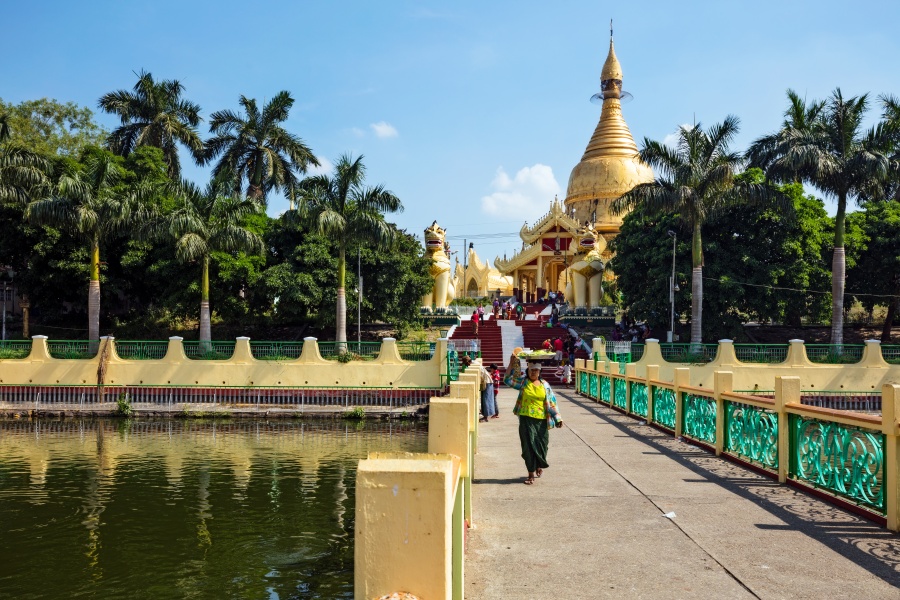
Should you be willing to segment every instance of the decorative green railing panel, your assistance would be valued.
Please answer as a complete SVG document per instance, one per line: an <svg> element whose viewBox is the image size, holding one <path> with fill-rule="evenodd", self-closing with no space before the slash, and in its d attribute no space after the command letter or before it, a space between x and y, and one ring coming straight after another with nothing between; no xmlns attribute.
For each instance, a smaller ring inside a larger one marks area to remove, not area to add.
<svg viewBox="0 0 900 600"><path fill-rule="evenodd" d="M598 398L598 375L595 373L589 373L588 393L589 397L594 398Z"/></svg>
<svg viewBox="0 0 900 600"><path fill-rule="evenodd" d="M31 351L32 341L0 341L0 359L22 359L28 357Z"/></svg>
<svg viewBox="0 0 900 600"><path fill-rule="evenodd" d="M648 392L646 383L636 382L631 382L631 412L636 415L644 417L647 417L648 405Z"/></svg>
<svg viewBox="0 0 900 600"><path fill-rule="evenodd" d="M774 364L786 361L789 346L785 344L735 344L734 348L737 359L741 362L746 363L759 363Z"/></svg>
<svg viewBox="0 0 900 600"><path fill-rule="evenodd" d="M398 351L402 359L414 362L430 360L433 356L435 351L435 344L427 341L402 341L397 343Z"/></svg>
<svg viewBox="0 0 900 600"><path fill-rule="evenodd" d="M626 380L619 378L611 378L613 383L613 405L625 411L627 405L626 394L626 387L627 383Z"/></svg>
<svg viewBox="0 0 900 600"><path fill-rule="evenodd" d="M725 450L759 465L770 469L777 470L779 462L778 449L778 415L772 411L751 405L726 401L725 406L726 431Z"/></svg>
<svg viewBox="0 0 900 600"><path fill-rule="evenodd" d="M806 344L805 348L807 356L810 361L815 363L834 364L851 364L860 362L864 349L864 345L855 345L845 344L841 345L819 344Z"/></svg>
<svg viewBox="0 0 900 600"><path fill-rule="evenodd" d="M185 355L192 360L229 360L233 355L236 342L232 341L184 341L183 346Z"/></svg>
<svg viewBox="0 0 900 600"><path fill-rule="evenodd" d="M684 435L707 443L714 444L716 440L716 404L714 398L690 394L684 394L684 424L683 431Z"/></svg>
<svg viewBox="0 0 900 600"><path fill-rule="evenodd" d="M900 345L881 345L881 350L883 358L885 361L891 364L900 364Z"/></svg>
<svg viewBox="0 0 900 600"><path fill-rule="evenodd" d="M886 510L883 485L885 462L884 453L885 437L883 433L830 422L819 421L790 413L789 418L791 438L790 476L878 511L884 514Z"/></svg>
<svg viewBox="0 0 900 600"><path fill-rule="evenodd" d="M286 342L280 341L250 341L250 347L252 356L257 360L276 361L288 361L297 359L302 355L303 340Z"/></svg>
<svg viewBox="0 0 900 600"><path fill-rule="evenodd" d="M146 341L116 340L115 345L116 352L119 357L124 360L160 360L164 358L167 352L169 343L166 341Z"/></svg>
<svg viewBox="0 0 900 600"><path fill-rule="evenodd" d="M374 360L380 352L381 342L350 342L322 341L318 342L319 351L322 357L327 360L338 360L341 355L349 353L353 359L360 360Z"/></svg>
<svg viewBox="0 0 900 600"><path fill-rule="evenodd" d="M663 358L668 362L673 363L685 363L694 364L710 362L714 360L718 351L718 344L669 343L661 343L660 347Z"/></svg>
<svg viewBox="0 0 900 600"><path fill-rule="evenodd" d="M95 357L97 353L96 349L99 347L99 342L79 341L47 341L50 357L60 359L91 359Z"/></svg>
<svg viewBox="0 0 900 600"><path fill-rule="evenodd" d="M589 389L588 378L588 373L585 371L580 371L578 379L578 392L582 394L587 394Z"/></svg>
<svg viewBox="0 0 900 600"><path fill-rule="evenodd" d="M611 378L607 375L600 375L599 380L599 399L606 404L610 404L611 400L611 384L610 380Z"/></svg>
<svg viewBox="0 0 900 600"><path fill-rule="evenodd" d="M676 423L676 399L674 390L666 388L653 387L653 416L652 421L660 425L674 431Z"/></svg>
<svg viewBox="0 0 900 600"><path fill-rule="evenodd" d="M448 349L447 359L447 368L448 370L446 376L447 379L446 383L448 384L453 381L458 381L459 377L459 360L458 353L453 349Z"/></svg>

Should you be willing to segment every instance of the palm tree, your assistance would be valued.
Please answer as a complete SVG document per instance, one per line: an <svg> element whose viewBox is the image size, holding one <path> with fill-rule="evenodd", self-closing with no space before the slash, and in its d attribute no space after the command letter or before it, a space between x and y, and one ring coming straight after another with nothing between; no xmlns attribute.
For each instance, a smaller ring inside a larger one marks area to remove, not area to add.
<svg viewBox="0 0 900 600"><path fill-rule="evenodd" d="M90 265L88 307L88 337L94 349L99 339L100 286L100 243L125 228L143 221L149 217L141 192L123 193L120 183L125 173L116 156L107 151L98 149L87 156L82 169L65 162L59 163L60 171L46 197L29 203L25 213L26 219L37 224L43 224L64 228L83 237L90 244Z"/></svg>
<svg viewBox="0 0 900 600"><path fill-rule="evenodd" d="M847 199L856 199L872 188L873 182L885 179L889 174L891 162L888 156L891 141L887 129L882 123L867 131L862 131L862 122L868 106L868 94L845 99L838 87L809 126L802 129L784 128L772 136L761 138L752 144L748 154L752 165L764 169L769 178L776 181L790 181L799 180L810 184L837 200L837 208L832 266L832 306L831 343L840 346L843 342L843 313L846 265L844 242Z"/></svg>
<svg viewBox="0 0 900 600"><path fill-rule="evenodd" d="M243 117L228 109L211 114L210 131L216 135L207 141L207 149L204 162L208 163L221 155L213 169L213 177L218 181L231 183L236 193L242 189L243 181L247 182L247 196L265 203L267 193L274 189L286 192L298 183L297 174L306 172L310 165L318 166L319 162L301 138L286 131L282 126L294 102L288 91L281 91L263 107L262 112L258 109L256 100L241 96L239 102L244 111Z"/></svg>
<svg viewBox="0 0 900 600"><path fill-rule="evenodd" d="M106 94L99 99L99 107L105 111L119 116L122 124L107 137L107 144L115 153L126 156L142 144L161 148L171 179L178 181L181 172L177 143L184 144L198 162L202 158L204 145L196 129L200 122L199 105L181 98L184 88L178 80L155 81L151 73L141 71L132 91L120 90Z"/></svg>
<svg viewBox="0 0 900 600"><path fill-rule="evenodd" d="M653 182L640 184L613 203L612 209L620 215L642 204L650 214L675 213L692 233L692 291L691 344L700 344L702 340L703 268L704 263L701 233L702 226L725 207L741 203L762 203L775 200L787 206L791 205L780 193L766 185L739 181L734 178L743 164L739 153L729 151L728 145L740 129L738 117L728 115L722 123L713 125L705 132L699 123L691 127L680 127L677 144L674 149L660 142L645 138L639 158L654 169L656 177Z"/></svg>
<svg viewBox="0 0 900 600"><path fill-rule="evenodd" d="M209 273L210 255L212 251L233 252L262 252L264 248L262 239L255 233L243 226L242 222L246 216L259 213L262 209L261 205L253 199L231 194L223 194L211 184L203 191L193 183L185 181L175 190L174 197L176 204L174 211L155 227L157 234L165 232L176 239L176 257L183 262L201 262L200 342L209 342L211 338L209 292Z"/></svg>
<svg viewBox="0 0 900 600"><path fill-rule="evenodd" d="M355 159L348 155L343 155L334 167L334 176L320 175L304 179L297 188L300 204L298 210L300 218L309 222L316 231L334 241L338 248L338 282L336 316L336 340L345 350L346 336L346 300L345 295L346 273L346 250L353 244L369 243L376 247L386 248L394 241L396 228L384 220L384 213L402 211L403 207L399 198L381 186L364 187L365 171L362 155Z"/></svg>
<svg viewBox="0 0 900 600"><path fill-rule="evenodd" d="M8 115L0 113L0 203L10 203L23 205L29 201L31 192L47 183L46 174L50 167L49 161L40 155L18 146L8 143L11 133L8 121Z"/></svg>
<svg viewBox="0 0 900 600"><path fill-rule="evenodd" d="M769 162L780 146L785 136L810 132L819 125L819 119L826 101L812 101L808 103L793 90L789 88L786 93L789 101L788 107L785 112L781 130L777 132L762 137L755 141L746 154L751 165L757 165L765 162ZM799 178L795 178L795 182L800 183Z"/></svg>

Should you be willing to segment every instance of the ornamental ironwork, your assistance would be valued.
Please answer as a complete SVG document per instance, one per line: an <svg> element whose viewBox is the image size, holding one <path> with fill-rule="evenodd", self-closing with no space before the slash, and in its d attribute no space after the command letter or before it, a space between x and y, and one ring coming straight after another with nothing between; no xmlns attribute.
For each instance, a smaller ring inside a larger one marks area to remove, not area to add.
<svg viewBox="0 0 900 600"><path fill-rule="evenodd" d="M626 399L626 380L619 378L615 378L613 381L613 405L625 411L627 402Z"/></svg>
<svg viewBox="0 0 900 600"><path fill-rule="evenodd" d="M644 417L647 417L648 403L648 392L646 383L636 382L631 382L631 412L636 415Z"/></svg>
<svg viewBox="0 0 900 600"><path fill-rule="evenodd" d="M578 378L579 384L578 392L582 394L586 394L588 389L588 373L584 371L581 371Z"/></svg>
<svg viewBox="0 0 900 600"><path fill-rule="evenodd" d="M602 375L598 378L600 379L599 386L599 390L600 394L599 399L603 402L609 404L610 402L610 376Z"/></svg>
<svg viewBox="0 0 900 600"><path fill-rule="evenodd" d="M779 461L778 452L778 415L770 410L746 404L731 402L726 402L725 408L726 430L725 450L750 461L774 470L778 468Z"/></svg>
<svg viewBox="0 0 900 600"><path fill-rule="evenodd" d="M597 398L598 392L598 377L596 373L591 373L589 376L589 398Z"/></svg>
<svg viewBox="0 0 900 600"><path fill-rule="evenodd" d="M659 387L654 387L653 392L653 422L663 426L674 431L676 423L676 402L675 391L671 389Z"/></svg>
<svg viewBox="0 0 900 600"><path fill-rule="evenodd" d="M712 444L716 442L716 404L714 399L698 395L684 394L684 435Z"/></svg>
<svg viewBox="0 0 900 600"><path fill-rule="evenodd" d="M884 513L886 509L883 485L884 477L884 452L885 434L851 426L805 418L799 415L789 414L791 439L790 476Z"/></svg>

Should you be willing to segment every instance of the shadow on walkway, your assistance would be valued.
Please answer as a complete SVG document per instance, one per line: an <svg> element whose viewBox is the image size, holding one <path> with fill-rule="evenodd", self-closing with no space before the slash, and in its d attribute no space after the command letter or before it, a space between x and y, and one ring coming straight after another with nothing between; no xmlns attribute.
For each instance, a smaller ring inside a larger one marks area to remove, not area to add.
<svg viewBox="0 0 900 600"><path fill-rule="evenodd" d="M877 577L894 586L900 586L900 536L878 525L794 488L781 484L742 466L721 458L694 445L677 440L674 435L659 430L637 419L566 390L561 390L556 393L616 428L626 436L640 441L658 451L644 454L661 454L701 476L696 482L709 482L714 483L739 496L749 500L784 522L783 526L763 524L756 525L762 530L789 529L799 531L847 558Z"/></svg>

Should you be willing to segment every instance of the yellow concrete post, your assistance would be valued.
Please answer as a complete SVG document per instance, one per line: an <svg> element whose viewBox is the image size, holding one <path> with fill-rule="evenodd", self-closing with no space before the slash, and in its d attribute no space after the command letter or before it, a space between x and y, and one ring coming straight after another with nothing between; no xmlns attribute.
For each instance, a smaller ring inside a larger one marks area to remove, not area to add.
<svg viewBox="0 0 900 600"><path fill-rule="evenodd" d="M900 422L900 385L892 384L884 384L882 388L882 429L885 436L885 465L884 482L887 528L894 531L900 531Z"/></svg>
<svg viewBox="0 0 900 600"><path fill-rule="evenodd" d="M228 362L242 364L251 363L255 360L252 355L250 344L250 337L237 337L233 354Z"/></svg>
<svg viewBox="0 0 900 600"><path fill-rule="evenodd" d="M298 362L312 364L327 364L327 362L321 355L316 337L309 336L304 338L301 354L297 361Z"/></svg>
<svg viewBox="0 0 900 600"><path fill-rule="evenodd" d="M789 475L790 445L789 417L785 405L792 403L801 403L801 394L800 377L775 376L775 394L774 409L778 415L778 479L780 483L784 483Z"/></svg>
<svg viewBox="0 0 900 600"><path fill-rule="evenodd" d="M690 369L684 367L674 368L674 379L676 410L675 421L675 437L681 437L683 428L683 402L682 393L680 387L690 385Z"/></svg>
<svg viewBox="0 0 900 600"><path fill-rule="evenodd" d="M787 356L784 364L794 366L808 366L812 364L807 358L804 341L799 339L789 340L789 346Z"/></svg>
<svg viewBox="0 0 900 600"><path fill-rule="evenodd" d="M605 351L605 340L601 337L595 337L592 342L592 350L594 357L597 357L595 362L604 361L609 361Z"/></svg>
<svg viewBox="0 0 900 600"><path fill-rule="evenodd" d="M30 353L27 360L32 361L38 361L42 362L51 360L51 355L50 357L47 341L49 336L41 335L32 336L32 345Z"/></svg>
<svg viewBox="0 0 900 600"><path fill-rule="evenodd" d="M456 456L431 454L373 454L359 462L356 480L354 598L368 600L397 592L406 592L422 598L448 600L453 597L453 515L460 463Z"/></svg>
<svg viewBox="0 0 900 600"><path fill-rule="evenodd" d="M641 360L647 364L660 365L664 363L659 340L654 338L647 338L643 355Z"/></svg>
<svg viewBox="0 0 900 600"><path fill-rule="evenodd" d="M382 364L403 364L395 338L383 338L379 354L376 361Z"/></svg>
<svg viewBox="0 0 900 600"><path fill-rule="evenodd" d="M649 423L653 422L653 406L654 398L653 400L654 387L651 381L659 379L659 366L654 364L652 365L648 365L646 371L647 397L647 422Z"/></svg>
<svg viewBox="0 0 900 600"><path fill-rule="evenodd" d="M717 354L712 364L716 366L722 366L731 367L735 366L738 362L735 351L733 340L727 339L723 339L718 342Z"/></svg>
<svg viewBox="0 0 900 600"><path fill-rule="evenodd" d="M714 374L714 390L716 406L716 427L715 454L720 455L724 451L727 432L726 433L725 402L721 394L733 391L733 373L730 371L716 371ZM720 352L723 347L720 341Z"/></svg>
<svg viewBox="0 0 900 600"><path fill-rule="evenodd" d="M450 397L461 398L469 405L468 416L469 456L467 461L469 477L465 478L463 482L464 488L464 514L470 525L474 527L471 511L472 483L475 473L474 455L477 451L478 403L480 396L480 390L478 380L478 375L469 370L467 378L465 373L460 373L460 381L451 383Z"/></svg>
<svg viewBox="0 0 900 600"><path fill-rule="evenodd" d="M436 454L450 454L460 457L460 475L464 477L470 477L469 450L469 431L468 427L470 404L465 398L443 397L435 397L430 399L428 431L428 452Z"/></svg>
<svg viewBox="0 0 900 600"><path fill-rule="evenodd" d="M632 381L637 378L636 365L630 363L625 365L626 387L625 385L626 393L626 397L625 410L628 414L632 413L631 402L631 392L632 394L631 385Z"/></svg>
<svg viewBox="0 0 900 600"><path fill-rule="evenodd" d="M166 353L162 360L166 362L183 362L188 360L184 352L183 338L179 336L170 336Z"/></svg>
<svg viewBox="0 0 900 600"><path fill-rule="evenodd" d="M880 340L865 340L864 350L859 365L864 367L887 368L888 364L883 359Z"/></svg>

